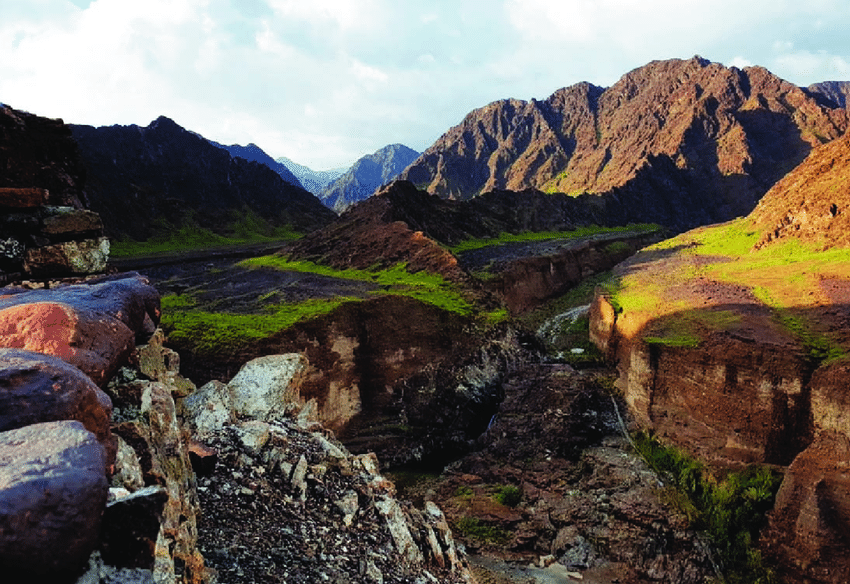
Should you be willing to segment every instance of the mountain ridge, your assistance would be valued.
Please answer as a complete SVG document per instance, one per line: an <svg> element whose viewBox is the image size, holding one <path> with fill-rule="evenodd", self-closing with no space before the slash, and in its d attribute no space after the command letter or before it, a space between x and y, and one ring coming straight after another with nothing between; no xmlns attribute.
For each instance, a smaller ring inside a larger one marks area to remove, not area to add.
<svg viewBox="0 0 850 584"><path fill-rule="evenodd" d="M225 233L243 222L263 230L287 226L298 231L309 231L327 224L335 216L309 192L285 181L274 171L264 164L233 156L227 151L214 145L198 134L185 129L169 118L161 116L145 127L116 125L97 128L72 124L71 131L87 168L86 194L91 208L101 214L107 234L112 237L128 237L141 241L187 225Z"/></svg>
<svg viewBox="0 0 850 584"><path fill-rule="evenodd" d="M341 176L325 187L317 196L329 207L339 214L352 205L369 197L379 188L392 180L412 162L418 157L419 153L402 144L390 144L373 153L360 158Z"/></svg>
<svg viewBox="0 0 850 584"><path fill-rule="evenodd" d="M236 144L232 145L225 145L209 140L212 144L229 152L231 156L243 158L248 161L252 161L264 164L281 176L285 181L297 187L304 188L299 179L283 164L275 160L258 146L254 143L250 143L246 146Z"/></svg>
<svg viewBox="0 0 850 584"><path fill-rule="evenodd" d="M498 189L519 191L530 188L548 192L608 194L624 190L641 190L651 194L671 186L686 199L714 200L728 211L715 219L720 221L748 213L771 185L802 161L813 147L844 134L848 124L847 112L824 95L789 84L761 67L729 68L697 56L688 60L655 61L629 72L608 89L584 82L560 89L543 101L500 100L468 113L461 123L446 132L398 177L445 198L466 199Z"/></svg>
<svg viewBox="0 0 850 584"><path fill-rule="evenodd" d="M318 194L329 184L346 172L349 168L340 168L325 170L315 171L308 167L295 162L286 157L279 157L275 161L287 167L293 175L297 177L305 189L314 194Z"/></svg>

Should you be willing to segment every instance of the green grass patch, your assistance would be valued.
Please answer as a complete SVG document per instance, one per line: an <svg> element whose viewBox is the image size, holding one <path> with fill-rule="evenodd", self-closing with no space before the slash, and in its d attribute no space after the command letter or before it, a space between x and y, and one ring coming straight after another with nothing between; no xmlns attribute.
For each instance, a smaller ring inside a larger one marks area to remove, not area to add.
<svg viewBox="0 0 850 584"><path fill-rule="evenodd" d="M218 233L197 224L192 216L186 217L181 225L172 225L164 221L155 228L155 235L144 241L137 241L129 238L113 239L110 243L110 256L117 258L125 258L175 253L215 248L265 243L282 243L295 240L304 235L287 226L274 227L253 211L246 209L234 213L232 221L223 229L222 233Z"/></svg>
<svg viewBox="0 0 850 584"><path fill-rule="evenodd" d="M236 265L247 268L270 268L279 270L312 273L332 277L374 283L382 288L380 293L407 296L438 307L445 310L466 316L473 314L474 306L461 293L457 287L440 276L425 271L408 272L406 264L398 264L388 269L372 270L363 270L349 269L341 270L307 261L293 261L281 256L269 255L245 260ZM492 318L497 318L499 314L494 314Z"/></svg>
<svg viewBox="0 0 850 584"><path fill-rule="evenodd" d="M349 298L337 298L330 300L309 300L302 303L269 305L262 314L240 314L210 311L199 307L190 295L168 294L161 298L162 314L161 325L171 340L198 356L235 355L248 344L268 337L301 321L330 312L345 302L353 301Z"/></svg>
<svg viewBox="0 0 850 584"><path fill-rule="evenodd" d="M463 537L477 541L481 543L502 546L508 543L511 539L511 533L502 528L474 517L463 516L457 521L454 526L457 533Z"/></svg>
<svg viewBox="0 0 850 584"><path fill-rule="evenodd" d="M581 226L569 231L554 231L526 232L517 234L503 233L494 238L467 239L449 248L452 253L456 255L463 252L512 243L539 241L558 239L577 239L605 233L646 232L652 232L658 230L660 226L653 224L636 224L625 226L615 227Z"/></svg>
<svg viewBox="0 0 850 584"><path fill-rule="evenodd" d="M647 464L677 490L667 495L668 501L673 502L688 516L694 528L701 530L709 535L719 559L727 582L737 584L768 584L776 581L776 576L772 569L764 563L756 546L759 532L766 523L766 514L773 506L775 496L781 482L781 476L766 466L752 466L740 472L731 473L721 480L716 480L701 462L675 448L663 445L654 437L644 432L639 432L633 437L636 448Z"/></svg>
<svg viewBox="0 0 850 584"><path fill-rule="evenodd" d="M493 497L494 500L503 505L510 507L516 507L521 502L523 494L521 489L512 485L498 485L494 488Z"/></svg>

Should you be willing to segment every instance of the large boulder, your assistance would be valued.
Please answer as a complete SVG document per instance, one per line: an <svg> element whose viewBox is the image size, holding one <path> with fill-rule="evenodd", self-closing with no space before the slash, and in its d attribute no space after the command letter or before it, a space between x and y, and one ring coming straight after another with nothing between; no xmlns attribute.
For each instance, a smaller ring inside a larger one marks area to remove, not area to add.
<svg viewBox="0 0 850 584"><path fill-rule="evenodd" d="M103 465L104 451L97 438L78 421L62 421L37 424L0 433L0 566L4 582L58 581L61 576L70 576L81 569L98 542L101 519L107 495L107 482Z"/></svg>
<svg viewBox="0 0 850 584"><path fill-rule="evenodd" d="M77 367L98 384L103 385L127 359L134 347L134 333L122 322L110 316L54 302L40 302L31 304L23 304L0 310L0 347L17 348L56 356Z"/></svg>
<svg viewBox="0 0 850 584"><path fill-rule="evenodd" d="M76 420L95 435L104 448L106 459L101 461L101 471L105 465L111 465L115 458L116 446L110 430L112 404L109 397L78 369L55 357L18 349L0 349L0 431L11 430L38 423L67 420Z"/></svg>

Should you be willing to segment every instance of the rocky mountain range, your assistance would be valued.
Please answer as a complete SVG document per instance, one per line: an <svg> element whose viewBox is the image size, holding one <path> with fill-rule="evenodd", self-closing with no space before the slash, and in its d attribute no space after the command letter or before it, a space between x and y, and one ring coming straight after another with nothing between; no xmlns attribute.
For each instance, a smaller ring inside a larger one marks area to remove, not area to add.
<svg viewBox="0 0 850 584"><path fill-rule="evenodd" d="M288 226L297 231L309 231L326 224L334 218L334 214L326 208L309 192L284 180L266 165L236 157L165 117L160 117L144 128L135 125L106 127L72 126L71 130L87 170L86 191L90 209L100 213L107 235L143 240L185 225L196 225L224 234L241 223L264 223L271 227Z"/></svg>
<svg viewBox="0 0 850 584"><path fill-rule="evenodd" d="M285 157L281 157L275 160L285 166L296 176L306 190L312 193L317 194L323 190L332 182L344 174L347 169L343 168L315 171L306 166L297 163Z"/></svg>
<svg viewBox="0 0 850 584"><path fill-rule="evenodd" d="M298 178L283 164L275 160L259 147L255 144L251 143L246 146L238 145L231 145L227 146L210 141L215 145L228 151L234 157L239 157L247 160L264 164L276 172L287 182L295 186L304 188Z"/></svg>
<svg viewBox="0 0 850 584"><path fill-rule="evenodd" d="M396 177L412 162L418 157L419 153L401 144L392 144L357 160L347 172L325 187L317 196L328 206L339 214L355 203L364 200L374 193L380 187L386 184Z"/></svg>
<svg viewBox="0 0 850 584"><path fill-rule="evenodd" d="M473 111L421 155L400 177L444 198L468 199L496 189L534 189L550 193L616 195L627 193L651 207L661 198L683 210L697 206L707 209L712 220L723 220L748 213L759 199L777 180L802 161L812 148L840 136L847 128L847 112L841 105L841 85L824 84L809 91L790 84L761 67L736 69L695 57L689 60L656 61L626 74L609 89L581 83L559 90L543 101L502 100ZM698 223L687 221L677 227L691 227Z"/></svg>

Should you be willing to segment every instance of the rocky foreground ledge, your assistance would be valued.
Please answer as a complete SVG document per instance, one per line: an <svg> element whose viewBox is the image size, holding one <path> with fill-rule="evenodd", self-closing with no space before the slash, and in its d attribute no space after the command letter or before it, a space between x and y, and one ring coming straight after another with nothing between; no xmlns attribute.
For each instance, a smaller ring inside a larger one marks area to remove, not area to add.
<svg viewBox="0 0 850 584"><path fill-rule="evenodd" d="M179 356L162 345L158 295L142 275L124 274L44 289L0 288L0 566L4 582L143 582L172 583L314 581L347 582L471 582L471 577L440 509L431 502L422 511L395 499L393 484L380 475L375 455L353 456L317 423L293 417L283 392L304 365L298 355L273 356L250 364L228 385L213 382L199 390L179 373Z"/></svg>

